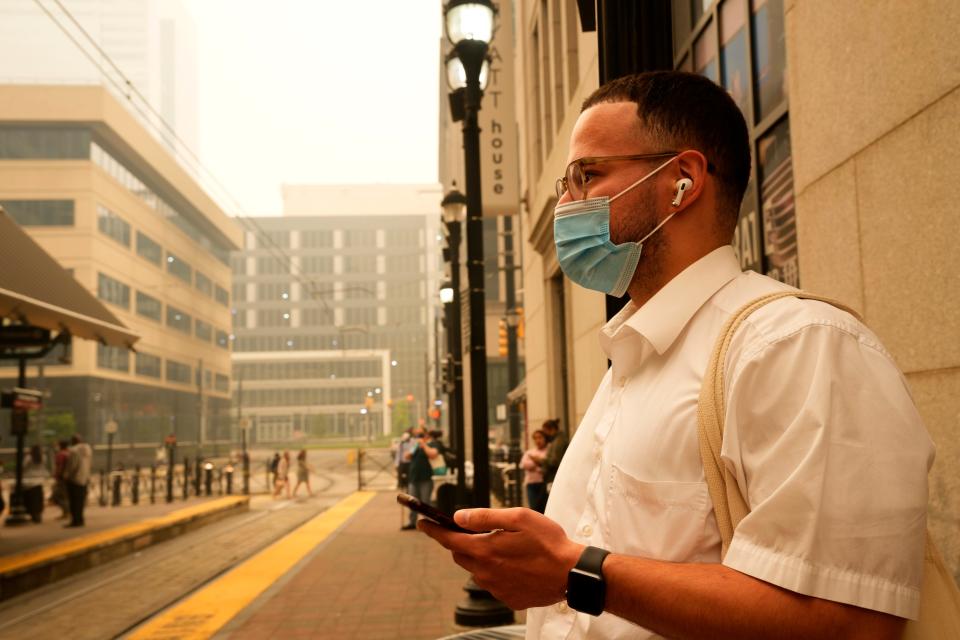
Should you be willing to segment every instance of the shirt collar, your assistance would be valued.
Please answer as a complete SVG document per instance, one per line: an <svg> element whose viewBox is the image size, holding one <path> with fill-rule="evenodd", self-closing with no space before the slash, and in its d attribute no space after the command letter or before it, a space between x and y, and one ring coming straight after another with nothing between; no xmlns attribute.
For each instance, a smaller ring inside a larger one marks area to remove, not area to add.
<svg viewBox="0 0 960 640"><path fill-rule="evenodd" d="M661 356L671 345L699 308L722 287L742 273L739 263L731 245L725 245L700 258L671 280L640 308L631 301L601 329L600 340L602 349L610 356L610 347L614 341L623 337L628 329L644 337Z"/></svg>

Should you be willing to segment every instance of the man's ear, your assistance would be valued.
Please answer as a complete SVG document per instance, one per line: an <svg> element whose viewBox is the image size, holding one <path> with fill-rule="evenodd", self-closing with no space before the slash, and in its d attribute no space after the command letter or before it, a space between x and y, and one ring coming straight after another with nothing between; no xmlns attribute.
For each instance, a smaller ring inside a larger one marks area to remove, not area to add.
<svg viewBox="0 0 960 640"><path fill-rule="evenodd" d="M672 173L674 178L674 189L671 200L672 206L678 211L685 209L698 199L703 190L707 179L708 167L707 160L701 152L694 150L687 150L678 155L675 167Z"/></svg>

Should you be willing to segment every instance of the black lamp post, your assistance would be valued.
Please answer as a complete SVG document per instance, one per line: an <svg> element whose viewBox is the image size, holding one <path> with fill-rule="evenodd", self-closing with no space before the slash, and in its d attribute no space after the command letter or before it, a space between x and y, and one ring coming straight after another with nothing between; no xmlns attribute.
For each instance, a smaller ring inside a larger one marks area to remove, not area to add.
<svg viewBox="0 0 960 640"><path fill-rule="evenodd" d="M445 32L454 49L446 60L447 81L453 93L450 100L456 116L463 115L462 121L466 193L466 231L467 271L469 291L471 406L474 473L473 507L490 507L487 380L485 328L484 263L478 111L481 107L482 91L489 73L488 47L495 29L496 9L490 0L448 0L444 6ZM465 586L468 596L455 610L455 623L466 626L489 626L512 623L514 619L512 611L475 583L471 577ZM458 93L462 98L462 113L457 113Z"/></svg>
<svg viewBox="0 0 960 640"><path fill-rule="evenodd" d="M450 0L444 7L445 30L453 48L446 61L447 80L451 90L462 95L463 139L466 191L466 251L469 300L471 403L474 480L472 505L476 507L490 507L487 384L485 330L484 265L480 160L478 113L481 107L482 91L489 73L488 46L494 30L496 11L490 0Z"/></svg>
<svg viewBox="0 0 960 640"><path fill-rule="evenodd" d="M447 323L448 356L450 364L449 397L451 434L455 435L454 443L457 462L457 493L456 502L459 507L467 504L467 494L465 474L465 443L462 356L460 283L460 261L461 223L467 203L466 197L454 187L442 200L443 220L447 230L447 255L450 265L449 289L441 290L442 300L445 305L445 318Z"/></svg>

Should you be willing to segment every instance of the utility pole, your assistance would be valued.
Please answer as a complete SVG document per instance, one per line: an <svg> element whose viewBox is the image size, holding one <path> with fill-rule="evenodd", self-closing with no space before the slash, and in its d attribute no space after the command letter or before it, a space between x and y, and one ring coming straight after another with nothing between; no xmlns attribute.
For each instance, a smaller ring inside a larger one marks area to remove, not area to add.
<svg viewBox="0 0 960 640"><path fill-rule="evenodd" d="M507 363L508 389L512 391L519 383L519 359L517 334L519 321L519 315L517 311L515 273L517 268L514 261L513 216L503 216L504 259L505 281L507 345ZM521 434L520 415L516 403L508 401L509 451L509 462L514 464L515 470L514 495L512 501L513 506L522 506L522 497L520 478L520 465L521 451L520 442Z"/></svg>
<svg viewBox="0 0 960 640"><path fill-rule="evenodd" d="M204 406L203 379L203 361L201 357L199 361L197 380L198 390L198 413L199 421L198 428L197 451L197 456L198 462L202 457L202 451L206 438L206 430Z"/></svg>

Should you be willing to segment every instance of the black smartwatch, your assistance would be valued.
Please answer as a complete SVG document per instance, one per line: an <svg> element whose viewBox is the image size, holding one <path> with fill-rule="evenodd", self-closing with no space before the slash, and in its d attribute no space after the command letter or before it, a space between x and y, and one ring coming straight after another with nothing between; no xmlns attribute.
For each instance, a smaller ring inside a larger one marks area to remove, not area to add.
<svg viewBox="0 0 960 640"><path fill-rule="evenodd" d="M603 562L610 552L603 549L591 546L587 546L582 553L576 565L568 574L568 581L566 597L568 606L573 609L594 616L598 616L604 611L606 585L602 572Z"/></svg>

